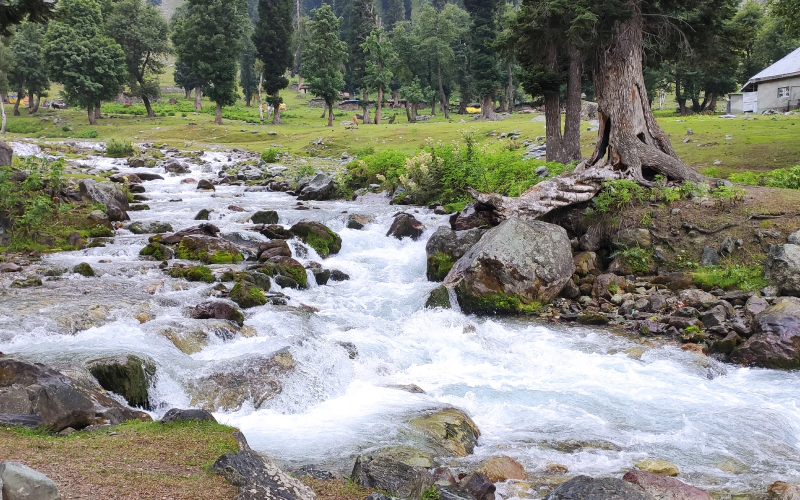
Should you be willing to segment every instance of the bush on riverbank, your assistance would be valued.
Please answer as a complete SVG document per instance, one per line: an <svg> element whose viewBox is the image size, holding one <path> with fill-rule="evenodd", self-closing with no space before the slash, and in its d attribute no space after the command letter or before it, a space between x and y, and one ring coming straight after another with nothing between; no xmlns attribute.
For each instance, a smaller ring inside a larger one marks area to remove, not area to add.
<svg viewBox="0 0 800 500"><path fill-rule="evenodd" d="M792 167L772 170L767 172L760 172L746 171L739 173L732 174L728 177L730 181L748 185L772 187L790 189L800 189L800 165Z"/></svg>
<svg viewBox="0 0 800 500"><path fill-rule="evenodd" d="M426 204L436 201L446 204L463 202L471 200L466 188L471 188L484 192L495 192L509 196L518 196L537 183L562 173L574 170L575 164L564 165L559 163L539 160L525 160L520 150L505 149L497 151L489 151L485 148L478 149L473 133L462 132L463 144L445 144L428 139L425 147L416 155L407 155L394 149L364 156L349 163L345 176L345 185L352 190L366 187L371 184L380 184L382 188L394 191L401 187L405 190L401 197L410 196L415 204ZM547 172L535 173L542 167L546 167Z"/></svg>

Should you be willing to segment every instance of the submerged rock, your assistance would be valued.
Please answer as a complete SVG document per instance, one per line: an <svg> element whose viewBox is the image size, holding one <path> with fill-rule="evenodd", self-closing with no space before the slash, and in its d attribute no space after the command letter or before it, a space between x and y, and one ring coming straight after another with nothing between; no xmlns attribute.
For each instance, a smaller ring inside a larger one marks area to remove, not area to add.
<svg viewBox="0 0 800 500"><path fill-rule="evenodd" d="M523 466L518 462L512 458L507 456L498 456L490 459L484 463L478 471L487 477L493 483L503 482L510 479L519 480L523 480L527 479L527 474Z"/></svg>
<svg viewBox="0 0 800 500"><path fill-rule="evenodd" d="M655 459L646 459L638 462L635 465L637 469L650 473L658 474L664 476L679 476L679 468L673 463L665 460Z"/></svg>
<svg viewBox="0 0 800 500"><path fill-rule="evenodd" d="M538 304L549 302L556 298L573 274L575 267L573 262L570 242L565 230L559 226L538 221L524 222L517 218L510 218L487 232L453 267L445 280L445 284L454 287L461 309L467 313L501 314L533 312Z"/></svg>
<svg viewBox="0 0 800 500"><path fill-rule="evenodd" d="M269 459L248 448L237 453L227 453L223 455L211 466L211 470L217 472L233 485L239 489L239 493L236 497L237 500L316 500L316 496L312 489L297 479L290 477Z"/></svg>
<svg viewBox="0 0 800 500"><path fill-rule="evenodd" d="M277 224L279 219L277 211L272 210L267 211L259 211L255 213L251 216L251 221L255 224Z"/></svg>
<svg viewBox="0 0 800 500"><path fill-rule="evenodd" d="M127 229L134 234L155 234L172 232L173 228L169 223L153 222L146 223L138 221L129 225Z"/></svg>
<svg viewBox="0 0 800 500"><path fill-rule="evenodd" d="M199 304L192 309L191 316L196 319L219 319L231 321L241 327L244 323L244 317L241 311L227 303L219 301L210 301Z"/></svg>
<svg viewBox="0 0 800 500"><path fill-rule="evenodd" d="M73 267L72 271L85 277L91 277L95 276L95 272L91 266L87 263L83 262Z"/></svg>
<svg viewBox="0 0 800 500"><path fill-rule="evenodd" d="M342 240L338 235L326 226L317 222L299 222L291 227L290 231L302 241L314 249L321 257L325 258L332 254L337 254L341 249Z"/></svg>
<svg viewBox="0 0 800 500"><path fill-rule="evenodd" d="M451 308L450 297L449 291L443 284L431 291L429 296L426 302L425 307L430 308Z"/></svg>
<svg viewBox="0 0 800 500"><path fill-rule="evenodd" d="M558 487L547 496L544 500L656 500L653 496L640 487L620 479L610 478L593 478L586 476L576 476Z"/></svg>
<svg viewBox="0 0 800 500"><path fill-rule="evenodd" d="M350 229L354 229L359 230L364 228L365 226L373 221L373 218L370 216L362 214L350 214L347 219L346 227Z"/></svg>

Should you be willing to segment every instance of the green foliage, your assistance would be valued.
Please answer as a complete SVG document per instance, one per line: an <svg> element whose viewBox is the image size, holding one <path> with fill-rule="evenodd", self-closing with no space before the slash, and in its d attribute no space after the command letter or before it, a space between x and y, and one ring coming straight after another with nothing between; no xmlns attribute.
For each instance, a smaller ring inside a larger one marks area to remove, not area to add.
<svg viewBox="0 0 800 500"><path fill-rule="evenodd" d="M169 27L159 10L147 0L123 0L114 4L113 12L108 16L106 25L108 33L122 48L125 54L125 63L127 71L127 82L132 94L143 99L146 106L150 107L150 99L157 99L160 95L160 88L158 76L164 72L166 56L171 52L168 39Z"/></svg>
<svg viewBox="0 0 800 500"><path fill-rule="evenodd" d="M538 302L530 303L525 302L517 295L510 295L503 293L494 293L481 296L475 296L463 289L463 286L458 286L456 290L459 304L465 313L510 315L529 315L537 313L542 310L543 304Z"/></svg>
<svg viewBox="0 0 800 500"><path fill-rule="evenodd" d="M703 198L709 194L709 186L704 183L697 183L690 181L686 181L680 186L679 190L683 198Z"/></svg>
<svg viewBox="0 0 800 500"><path fill-rule="evenodd" d="M419 500L440 500L440 494L436 487L432 485L426 488L422 493Z"/></svg>
<svg viewBox="0 0 800 500"><path fill-rule="evenodd" d="M789 189L800 189L800 165L788 168L773 170L765 173L763 177L764 186Z"/></svg>
<svg viewBox="0 0 800 500"><path fill-rule="evenodd" d="M738 289L751 291L752 290L757 290L769 285L764 276L763 268L758 265L752 266L748 266L737 264L727 264L716 266L703 268L699 268L691 273L695 285L706 290L710 290L714 288L720 288L724 290Z"/></svg>
<svg viewBox="0 0 800 500"><path fill-rule="evenodd" d="M347 44L339 39L339 29L341 18L336 17L329 4L323 4L320 8L311 11L312 18L307 24L308 29L303 56L301 71L309 86L309 92L324 99L328 108L332 109L333 104L339 97L339 93L345 83L341 70L342 66L347 59ZM328 125L333 126L333 116L329 111L328 120Z"/></svg>
<svg viewBox="0 0 800 500"><path fill-rule="evenodd" d="M693 335L701 332L700 328L698 326L694 325L690 325L684 329L684 333L691 335Z"/></svg>
<svg viewBox="0 0 800 500"><path fill-rule="evenodd" d="M95 129L89 129L84 131L77 134L76 135L77 138L92 139L99 137L99 132Z"/></svg>
<svg viewBox="0 0 800 500"><path fill-rule="evenodd" d="M282 154L280 150L276 148L269 148L261 153L261 160L267 163L275 163L281 158Z"/></svg>
<svg viewBox="0 0 800 500"><path fill-rule="evenodd" d="M177 267L170 270L169 275L174 278L184 278L192 282L203 282L210 283L215 281L210 269L206 266L193 266L188 268L181 268Z"/></svg>
<svg viewBox="0 0 800 500"><path fill-rule="evenodd" d="M94 0L61 0L58 4L55 20L50 23L46 35L44 54L50 77L63 85L63 92L69 102L85 108L92 108L100 105L101 101L109 100L118 94L126 80L125 54L120 46L105 33L102 15L99 4Z"/></svg>
<svg viewBox="0 0 800 500"><path fill-rule="evenodd" d="M621 257L628 267L635 273L647 273L652 262L653 253L651 249L647 249L636 246L637 247L625 248L618 250L612 254L612 257Z"/></svg>
<svg viewBox="0 0 800 500"><path fill-rule="evenodd" d="M106 156L113 158L121 158L130 157L134 155L134 150L133 146L130 142L118 141L116 139L112 139L106 143Z"/></svg>
<svg viewBox="0 0 800 500"><path fill-rule="evenodd" d="M11 42L10 47L14 62L13 70L9 76L12 88L17 91L18 97L29 96L32 100L34 96L43 96L50 86L44 59L43 47L44 43L45 27L40 24L26 22L19 27Z"/></svg>
<svg viewBox="0 0 800 500"><path fill-rule="evenodd" d="M763 173L749 171L740 172L731 174L728 178L731 182L743 184L748 185L757 186L761 184L763 179Z"/></svg>
<svg viewBox="0 0 800 500"><path fill-rule="evenodd" d="M593 210L602 213L606 213L619 211L636 203L642 203L646 198L644 189L637 182L624 179L608 181L603 182L603 189L592 200Z"/></svg>
<svg viewBox="0 0 800 500"><path fill-rule="evenodd" d="M32 122L22 121L12 121L7 124L6 130L11 133L26 134L36 134L40 132L43 128L40 124Z"/></svg>
<svg viewBox="0 0 800 500"><path fill-rule="evenodd" d="M426 273L428 280L438 282L443 281L452 268L456 261L450 256L441 252L436 252L435 254L428 257L427 260L427 269Z"/></svg>
<svg viewBox="0 0 800 500"><path fill-rule="evenodd" d="M742 202L746 193L745 190L737 186L731 186L723 185L711 192L711 197L721 206L728 204L734 204L738 202Z"/></svg>
<svg viewBox="0 0 800 500"><path fill-rule="evenodd" d="M252 37L255 53L263 65L262 73L263 77L263 89L269 95L276 94L288 86L289 82L285 75L294 62L294 55L290 41L293 37L294 31L294 25L292 15L294 3L290 0L258 0L258 19Z"/></svg>

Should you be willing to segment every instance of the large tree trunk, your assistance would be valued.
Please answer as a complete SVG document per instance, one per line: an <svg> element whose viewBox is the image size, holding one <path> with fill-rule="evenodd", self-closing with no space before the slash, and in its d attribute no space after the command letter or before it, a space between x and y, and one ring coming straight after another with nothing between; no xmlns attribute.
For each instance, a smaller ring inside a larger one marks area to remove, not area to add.
<svg viewBox="0 0 800 500"><path fill-rule="evenodd" d="M328 109L328 127L333 127L334 112L333 109L333 102L329 102L331 103L327 103Z"/></svg>
<svg viewBox="0 0 800 500"><path fill-rule="evenodd" d="M499 118L496 112L495 113L492 97L493 96L489 95L484 97L481 101L481 115L482 119L490 121L495 121L499 119Z"/></svg>
<svg viewBox="0 0 800 500"><path fill-rule="evenodd" d="M437 67L437 72L439 91L442 105L442 109L445 117L445 119L450 119L449 110L449 105L448 100L443 88L443 81L441 67L440 63Z"/></svg>
<svg viewBox="0 0 800 500"><path fill-rule="evenodd" d="M201 86L198 85L195 89L195 102L194 107L196 111L198 111L202 110L202 104L201 100L202 96L202 90Z"/></svg>
<svg viewBox="0 0 800 500"><path fill-rule="evenodd" d="M33 105L30 111L30 114L35 114L39 109L40 108L41 96L37 95L34 101L33 100Z"/></svg>
<svg viewBox="0 0 800 500"><path fill-rule="evenodd" d="M185 91L185 99L189 99L191 95L191 89L184 89Z"/></svg>
<svg viewBox="0 0 800 500"><path fill-rule="evenodd" d="M97 122L94 111L93 106L89 105L88 107L87 105L87 113L90 126L91 125L97 125Z"/></svg>
<svg viewBox="0 0 800 500"><path fill-rule="evenodd" d="M557 208L591 200L600 190L604 180L628 178L650 186L644 175L657 173L672 181L702 181L706 178L677 159L666 134L656 123L648 102L642 69L642 15L637 9L630 19L615 26L617 35L596 53L593 74L598 106L598 117L600 124L596 146L592 157L580 164L573 173L566 173L535 185L518 198L505 197L497 194L486 194L470 190L470 194L478 201L493 207L496 215L501 219L513 216L529 219L535 219Z"/></svg>
<svg viewBox="0 0 800 500"><path fill-rule="evenodd" d="M284 123L281 121L280 112L280 105L276 99L276 104L274 112L273 119L271 123L275 125L280 125ZM280 93L281 92L277 91L272 95L276 98L280 96Z"/></svg>
<svg viewBox="0 0 800 500"><path fill-rule="evenodd" d="M101 103L99 102L97 102L94 108L95 119L97 120L101 119Z"/></svg>
<svg viewBox="0 0 800 500"><path fill-rule="evenodd" d="M412 116L410 108L410 106L407 100L406 99L405 108L407 116L407 121L410 122L414 121L413 119L412 121Z"/></svg>
<svg viewBox="0 0 800 500"><path fill-rule="evenodd" d="M13 116L20 116L19 107L22 98L19 93L18 95L13 109Z"/></svg>
<svg viewBox="0 0 800 500"><path fill-rule="evenodd" d="M372 124L369 113L369 98L368 93L366 89L364 89L362 94L364 99L362 101L366 103L362 108L363 119L362 122L364 125Z"/></svg>
<svg viewBox="0 0 800 500"><path fill-rule="evenodd" d="M561 163L567 163L568 161L563 145L563 140L561 126L561 103L559 93L555 92L547 92L545 95L545 117L546 139L546 157L547 161L553 161Z"/></svg>
<svg viewBox="0 0 800 500"><path fill-rule="evenodd" d="M222 119L222 107L220 103L216 103L216 110L215 119L214 123L217 125L221 125L223 124Z"/></svg>
<svg viewBox="0 0 800 500"><path fill-rule="evenodd" d="M263 82L263 73L260 74L258 89L259 111L259 115L261 123L262 122L264 121L263 104L262 86Z"/></svg>
<svg viewBox="0 0 800 500"><path fill-rule="evenodd" d="M710 102L708 106L707 110L711 111L712 114L715 114L716 112L718 96L716 93L712 93Z"/></svg>
<svg viewBox="0 0 800 500"><path fill-rule="evenodd" d="M562 143L565 162L581 160L580 138L581 91L582 59L581 51L574 47L570 47L569 51L570 61L568 73L567 94L565 122L564 133Z"/></svg>
<svg viewBox="0 0 800 500"><path fill-rule="evenodd" d="M377 103L374 122L376 125L380 125L382 114L382 105L384 97L383 85L379 83L377 91Z"/></svg>
<svg viewBox="0 0 800 500"><path fill-rule="evenodd" d="M151 118L155 116L155 114L152 108L150 101L148 97L143 95L142 98L144 104L147 112L147 116Z"/></svg>
<svg viewBox="0 0 800 500"><path fill-rule="evenodd" d="M515 87L513 81L513 76L512 63L509 61L507 64L507 71L508 81L506 91L507 107L506 111L510 114L514 113L515 106L514 99L514 95Z"/></svg>

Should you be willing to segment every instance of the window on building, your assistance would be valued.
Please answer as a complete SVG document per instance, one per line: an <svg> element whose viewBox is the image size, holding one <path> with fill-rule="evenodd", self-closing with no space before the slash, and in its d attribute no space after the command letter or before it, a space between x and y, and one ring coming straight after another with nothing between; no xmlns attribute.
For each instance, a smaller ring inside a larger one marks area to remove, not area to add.
<svg viewBox="0 0 800 500"><path fill-rule="evenodd" d="M789 97L789 88L788 86L786 87L779 87L778 90L778 98Z"/></svg>

